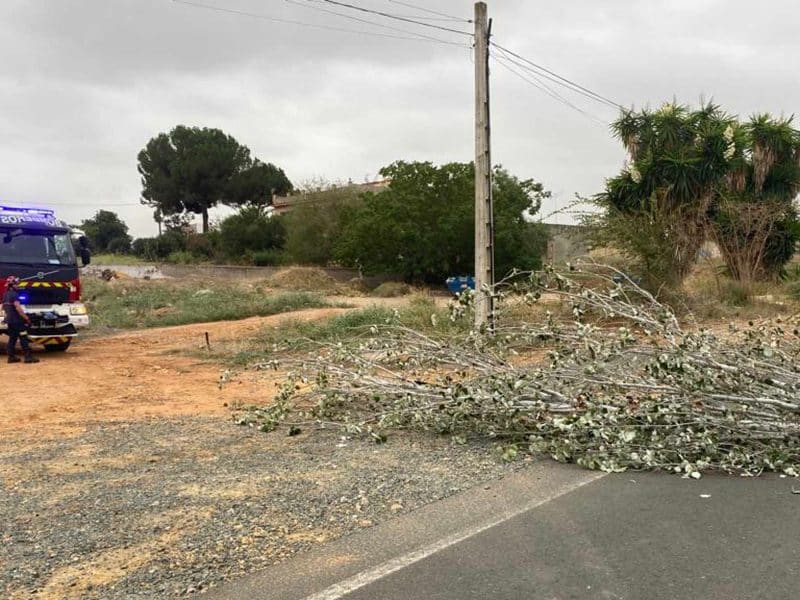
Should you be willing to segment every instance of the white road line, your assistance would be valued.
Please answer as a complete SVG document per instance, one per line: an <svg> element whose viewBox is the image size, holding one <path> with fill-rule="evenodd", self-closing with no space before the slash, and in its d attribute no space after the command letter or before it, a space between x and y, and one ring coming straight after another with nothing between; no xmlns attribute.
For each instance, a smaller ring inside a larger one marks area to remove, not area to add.
<svg viewBox="0 0 800 600"><path fill-rule="evenodd" d="M504 515L483 524L472 527L447 537L420 549L387 561L376 567L364 571L307 597L305 600L338 600L348 594L424 559L438 552L494 527L519 515L542 505L605 476L605 473L590 473L587 478L559 490L554 494L523 505L515 511Z"/></svg>

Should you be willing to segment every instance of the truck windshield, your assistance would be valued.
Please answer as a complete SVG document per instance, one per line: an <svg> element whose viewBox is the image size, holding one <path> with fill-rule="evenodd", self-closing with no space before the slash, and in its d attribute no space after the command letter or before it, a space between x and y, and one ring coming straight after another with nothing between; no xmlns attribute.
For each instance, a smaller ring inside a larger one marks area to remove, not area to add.
<svg viewBox="0 0 800 600"><path fill-rule="evenodd" d="M76 262L74 250L68 233L44 233L15 230L0 230L0 263L10 263L40 265L57 265L74 266Z"/></svg>

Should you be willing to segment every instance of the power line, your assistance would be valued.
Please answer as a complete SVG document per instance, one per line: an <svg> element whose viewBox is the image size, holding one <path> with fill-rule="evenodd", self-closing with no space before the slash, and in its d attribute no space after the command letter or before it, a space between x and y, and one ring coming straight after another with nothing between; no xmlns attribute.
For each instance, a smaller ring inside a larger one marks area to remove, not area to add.
<svg viewBox="0 0 800 600"><path fill-rule="evenodd" d="M473 20L469 19L465 19L444 13L436 11L398 0L388 0L389 2L424 12L430 14L437 15L443 18L443 20L447 20L468 23L473 23ZM416 17L420 19L424 17Z"/></svg>
<svg viewBox="0 0 800 600"><path fill-rule="evenodd" d="M576 93L594 101L599 102L597 98L587 93L576 87L564 83L560 80L545 73L533 69L525 63L522 62L505 53L499 55L495 52L494 56L503 58L510 63L522 69L527 73L537 78L537 81L544 79L563 87L563 88ZM602 106L607 106L606 102L601 102Z"/></svg>
<svg viewBox="0 0 800 600"><path fill-rule="evenodd" d="M334 0L321 0L327 3L366 13L379 15L387 18L415 24L417 25L472 37L474 35L468 32L430 23L423 22L406 17L389 13L374 10L363 7Z"/></svg>
<svg viewBox="0 0 800 600"><path fill-rule="evenodd" d="M608 127L608 123L598 117L574 104L544 83L535 75L531 74L532 79L518 71L508 64L508 59L495 53L490 54L498 64L519 78L560 102L585 116L591 120Z"/></svg>
<svg viewBox="0 0 800 600"><path fill-rule="evenodd" d="M409 30L396 27L350 15L319 7L315 6L296 0L284 0L285 2L305 8L355 21L382 28L406 34L420 37L420 38L455 46L465 47L466 44L445 40L421 33L414 32Z"/></svg>
<svg viewBox="0 0 800 600"><path fill-rule="evenodd" d="M417 37L410 37L359 30L317 24L313 24L300 21L278 18L256 13L221 7L204 4L187 0L172 0L173 3L181 4L189 7L241 16L278 23L288 24L317 29L357 34L375 37L423 42L434 42L434 39L428 39ZM452 46L453 42L441 40L437 42Z"/></svg>
<svg viewBox="0 0 800 600"><path fill-rule="evenodd" d="M509 55L527 64L521 65L516 61L513 62L530 71L531 67L535 68L540 76L559 84L598 102L605 104L616 109L624 109L622 105L604 96L569 79L510 50L492 42L493 46L508 55Z"/></svg>

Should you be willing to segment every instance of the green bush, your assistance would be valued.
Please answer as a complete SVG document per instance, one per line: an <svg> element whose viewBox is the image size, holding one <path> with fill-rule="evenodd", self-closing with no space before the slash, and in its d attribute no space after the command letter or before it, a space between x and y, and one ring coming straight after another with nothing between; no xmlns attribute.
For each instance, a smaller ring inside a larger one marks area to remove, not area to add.
<svg viewBox="0 0 800 600"><path fill-rule="evenodd" d="M215 257L218 241L218 232L212 231L205 234L191 234L186 237L185 244L185 250L195 257L201 260L209 260Z"/></svg>
<svg viewBox="0 0 800 600"><path fill-rule="evenodd" d="M267 216L259 207L245 207L238 212L222 221L219 228L219 248L222 255L230 260L241 262L246 255L252 257L258 252L279 250L283 246L285 238L285 229L281 218Z"/></svg>
<svg viewBox="0 0 800 600"><path fill-rule="evenodd" d="M792 298L796 300L800 300L800 280L794 280L787 283L785 287L787 294Z"/></svg>
<svg viewBox="0 0 800 600"><path fill-rule="evenodd" d="M195 255L188 251L184 250L180 250L171 253L166 257L166 261L170 263L179 264L192 264L200 262L199 258Z"/></svg>
<svg viewBox="0 0 800 600"><path fill-rule="evenodd" d="M474 166L470 163L454 163L438 166L425 162L406 163L401 161L380 170L383 176L392 179L389 188L378 194L366 193L362 205L346 215L343 231L336 246L337 257L344 265L361 268L368 274L396 274L408 281L423 281L441 284L448 276L474 273ZM531 180L520 180L499 167L494 170L495 265L498 277L503 277L514 268L529 270L539 268L546 245L546 232L541 224L530 222L529 218L539 210L542 199L549 196L542 185Z"/></svg>
<svg viewBox="0 0 800 600"><path fill-rule="evenodd" d="M283 256L280 250L274 249L270 250L263 250L252 253L251 261L254 266L275 266L281 264Z"/></svg>
<svg viewBox="0 0 800 600"><path fill-rule="evenodd" d="M640 281L648 289L654 292L660 291L664 285L671 289L679 287L684 277L681 256L675 252L674 240L665 233L670 227L670 217L655 209L633 212L621 211L611 207L606 207L605 211L587 215L582 221L591 245L596 248L613 248L619 252L623 259L622 264L616 265Z"/></svg>
<svg viewBox="0 0 800 600"><path fill-rule="evenodd" d="M752 288L746 284L733 280L725 280L720 287L720 299L725 303L731 306L740 307L750 305L752 298Z"/></svg>
<svg viewBox="0 0 800 600"><path fill-rule="evenodd" d="M109 242L106 249L107 253L114 254L127 254L131 248L131 244L130 237L126 236L113 239Z"/></svg>
<svg viewBox="0 0 800 600"><path fill-rule="evenodd" d="M150 260L155 258L156 238L136 238L131 245L131 250L134 255L141 258Z"/></svg>
<svg viewBox="0 0 800 600"><path fill-rule="evenodd" d="M409 285L401 282L388 281L381 284L372 291L371 295L384 298L404 296L410 293L411 289Z"/></svg>
<svg viewBox="0 0 800 600"><path fill-rule="evenodd" d="M285 263L290 264L326 266L335 261L335 249L342 234L344 223L350 213L362 204L362 192L358 186L350 185L338 187L328 187L295 196L295 203L292 211L283 217L286 230L286 239L284 247Z"/></svg>
<svg viewBox="0 0 800 600"><path fill-rule="evenodd" d="M175 252L186 250L186 237L181 231L169 230L160 236L151 238L141 238L134 240L132 247L132 251L135 255L147 260L164 260L171 254Z"/></svg>

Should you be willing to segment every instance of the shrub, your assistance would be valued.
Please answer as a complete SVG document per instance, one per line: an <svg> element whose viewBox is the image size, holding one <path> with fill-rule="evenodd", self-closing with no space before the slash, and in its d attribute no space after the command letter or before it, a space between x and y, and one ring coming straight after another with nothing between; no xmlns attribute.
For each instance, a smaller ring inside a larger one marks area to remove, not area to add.
<svg viewBox="0 0 800 600"><path fill-rule="evenodd" d="M788 295L792 298L796 300L800 300L800 280L795 280L787 283L785 288Z"/></svg>
<svg viewBox="0 0 800 600"><path fill-rule="evenodd" d="M269 278L268 283L273 287L290 289L295 290L306 290L324 292L333 292L338 291L338 285L335 279L319 268L301 267L291 267L280 271Z"/></svg>
<svg viewBox="0 0 800 600"><path fill-rule="evenodd" d="M361 190L357 186L351 185L337 187L325 185L322 189L311 190L296 197L292 211L285 216L286 239L284 249L286 263L325 266L335 261L335 249L340 239L347 216L363 203Z"/></svg>
<svg viewBox="0 0 800 600"><path fill-rule="evenodd" d="M678 231L670 231L670 216L654 208L633 212L621 211L607 205L604 212L587 215L582 221L587 230L591 245L596 248L606 248L613 247L619 251L622 261L617 257L616 262L632 275L641 281L646 288L654 292L660 290L665 284L669 288L678 287L685 277L683 256L675 251L676 242L675 237L682 234Z"/></svg>
<svg viewBox="0 0 800 600"><path fill-rule="evenodd" d="M131 246L130 236L126 236L113 239L108 244L107 248L107 252L113 254L126 254L130 252Z"/></svg>
<svg viewBox="0 0 800 600"><path fill-rule="evenodd" d="M396 274L409 281L443 282L448 276L474 272L474 166L469 163L454 163L438 166L425 162L405 162L399 161L381 170L382 175L392 180L389 188L379 194L366 193L362 204L347 215L343 232L336 246L337 258L345 265L362 268L369 274ZM542 185L531 180L520 180L498 166L494 171L495 264L498 278L505 276L514 267L526 270L539 268L546 244L546 233L540 224L530 222L528 218L539 210L542 198L549 197Z"/></svg>
<svg viewBox="0 0 800 600"><path fill-rule="evenodd" d="M166 261L171 263L180 264L191 264L199 262L198 258L193 254L185 250L179 250L171 253L166 257Z"/></svg>
<svg viewBox="0 0 800 600"><path fill-rule="evenodd" d="M372 292L373 296L385 298L403 296L408 294L411 290L410 286L401 282L388 281L381 284L374 290Z"/></svg>
<svg viewBox="0 0 800 600"><path fill-rule="evenodd" d="M196 257L203 260L207 260L213 258L216 253L216 247L218 240L217 232L213 231L205 234L191 234L186 237L185 244L185 248L187 252Z"/></svg>
<svg viewBox="0 0 800 600"><path fill-rule="evenodd" d="M282 254L280 250L274 249L269 250L263 250L252 253L251 261L254 266L276 266L282 262Z"/></svg>
<svg viewBox="0 0 800 600"><path fill-rule="evenodd" d="M186 249L186 238L184 234L178 231L169 230L160 236L151 238L139 238L134 241L132 245L132 250L135 255L148 260L164 260L173 252L181 251Z"/></svg>
<svg viewBox="0 0 800 600"><path fill-rule="evenodd" d="M285 230L282 219L278 217L268 217L259 207L245 207L238 212L222 221L219 230L219 245L221 253L226 257L232 260L241 261L248 253L251 257L256 253L268 250L279 250L283 246L285 238Z"/></svg>
<svg viewBox="0 0 800 600"><path fill-rule="evenodd" d="M753 293L751 287L744 283L733 280L726 280L720 287L720 300L729 305L738 307L745 306L751 303Z"/></svg>

